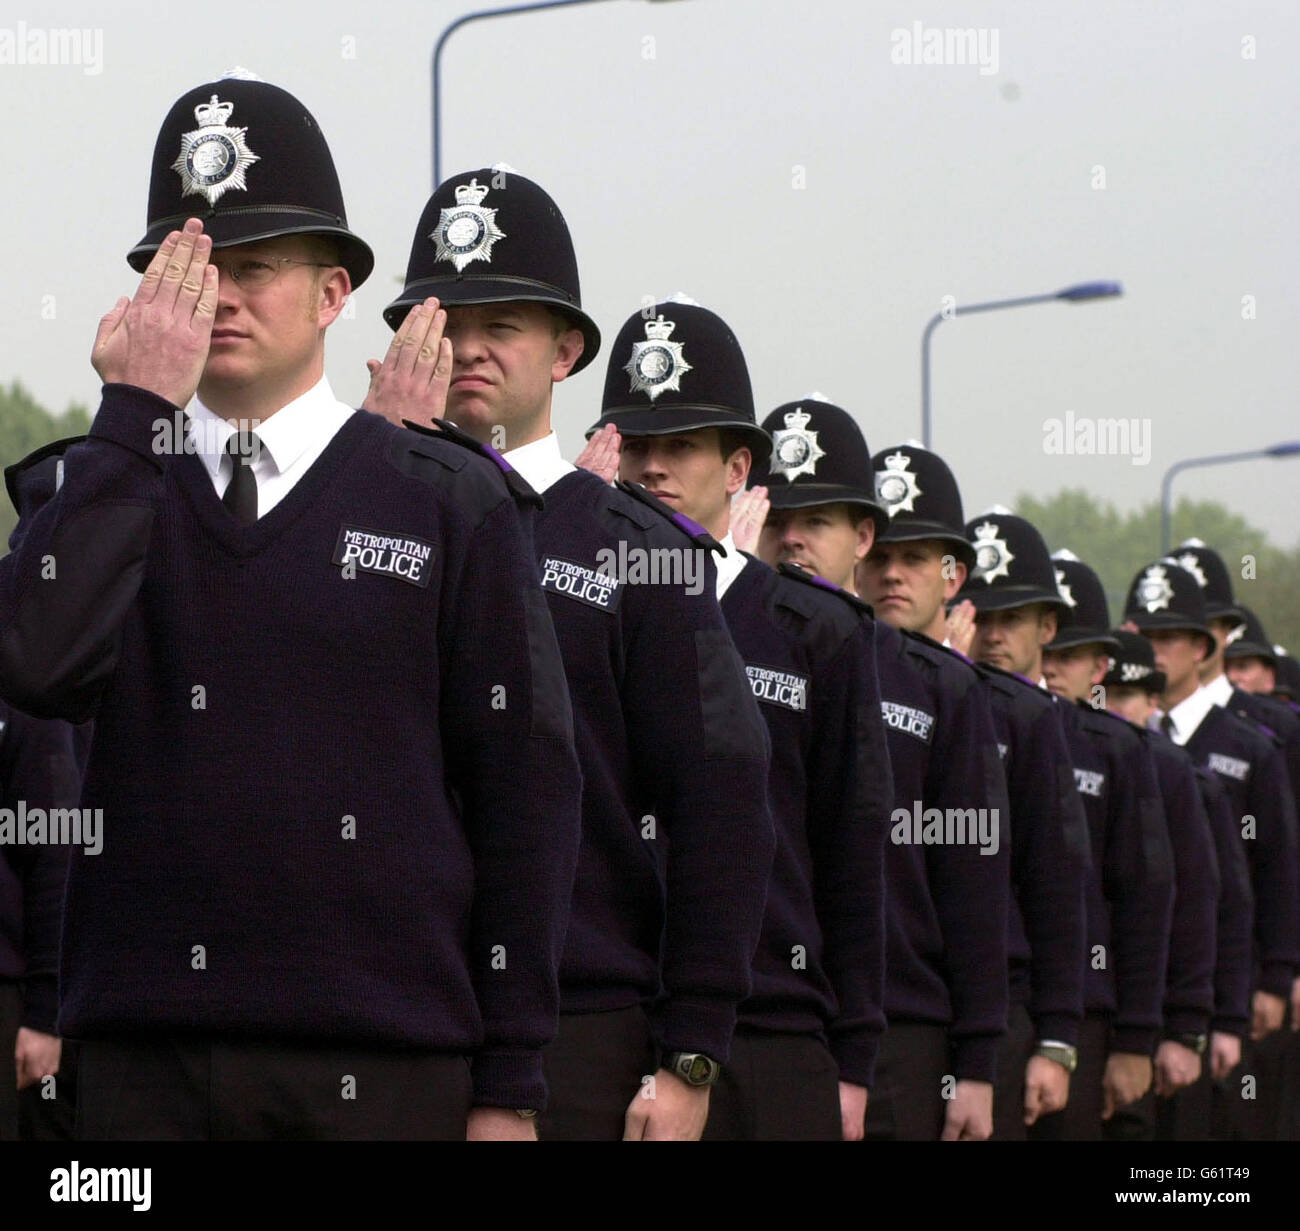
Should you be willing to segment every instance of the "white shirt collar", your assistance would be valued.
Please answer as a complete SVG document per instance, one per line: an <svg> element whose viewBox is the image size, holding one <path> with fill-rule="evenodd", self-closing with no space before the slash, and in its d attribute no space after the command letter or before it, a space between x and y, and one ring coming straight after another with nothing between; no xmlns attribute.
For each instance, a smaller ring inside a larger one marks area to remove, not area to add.
<svg viewBox="0 0 1300 1231"><path fill-rule="evenodd" d="M557 434L553 431L546 436L507 452L503 456L537 493L542 494L557 481L577 468L563 458L560 452Z"/></svg>
<svg viewBox="0 0 1300 1231"><path fill-rule="evenodd" d="M1203 690L1207 693L1215 705L1227 707L1231 701L1233 690L1231 682L1225 674L1221 673L1203 686Z"/></svg>
<svg viewBox="0 0 1300 1231"><path fill-rule="evenodd" d="M720 542L726 554L716 560L717 579L716 592L719 602L727 590L744 569L748 562L747 557L736 548L733 534L729 531Z"/></svg>
<svg viewBox="0 0 1300 1231"><path fill-rule="evenodd" d="M1182 745L1188 741L1216 703L1208 687L1202 686L1182 701L1167 711L1167 716L1172 720L1173 729L1169 736L1175 744Z"/></svg>
<svg viewBox="0 0 1300 1231"><path fill-rule="evenodd" d="M335 434L342 423L355 412L335 398L327 378L323 376L318 383L265 420L250 420L240 425L256 432L261 444L260 458L254 471L284 474L309 448L318 454ZM215 482L224 457L227 442L237 426L207 407L196 397L188 408L190 448L197 452Z"/></svg>

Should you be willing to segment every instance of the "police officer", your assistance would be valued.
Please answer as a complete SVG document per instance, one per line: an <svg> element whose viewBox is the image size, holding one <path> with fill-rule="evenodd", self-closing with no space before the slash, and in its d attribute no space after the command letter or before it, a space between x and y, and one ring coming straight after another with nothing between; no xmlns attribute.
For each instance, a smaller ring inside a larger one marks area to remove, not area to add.
<svg viewBox="0 0 1300 1231"><path fill-rule="evenodd" d="M1268 638L1258 617L1253 610L1243 604L1237 604L1243 621L1225 640L1223 652L1225 674L1233 688L1245 693L1274 697L1278 683L1277 666L1280 655Z"/></svg>
<svg viewBox="0 0 1300 1231"><path fill-rule="evenodd" d="M1281 749L1276 741L1253 724L1215 702L1213 693L1201 684L1199 669L1204 658L1214 652L1215 638L1207 623L1205 598L1195 576L1170 558L1149 564L1135 575L1126 600L1126 619L1152 641L1156 664L1166 677L1159 727L1198 764L1216 772L1228 796L1247 852L1255 899L1254 992L1252 998L1251 1044L1246 1050L1243 1075L1259 1078L1259 1089L1243 1100L1230 1081L1218 1102L1221 1132L1248 1137L1271 1137L1276 1130L1281 1079L1265 1048L1265 1073L1259 1073L1259 1044L1283 1025L1297 964L1297 887L1295 810Z"/></svg>
<svg viewBox="0 0 1300 1231"><path fill-rule="evenodd" d="M769 797L778 840L749 999L742 1004L731 1060L716 1086L704 1139L856 1139L862 1136L866 1098L883 1023L883 851L891 797L890 770L876 678L873 631L864 603L788 565L776 571L736 550L729 531L730 499L744 487L752 461L765 461L773 442L756 423L748 371L737 337L718 315L692 302L664 301L625 322L610 352L600 425L613 424L622 438L620 473L705 527L727 549L717 568L720 604L772 738Z"/></svg>
<svg viewBox="0 0 1300 1231"><path fill-rule="evenodd" d="M978 675L969 663L897 623L897 611L871 583L876 570L867 566L865 598L885 617L877 627L877 666L894 786L891 838L886 847L886 1029L877 1061L875 1091L868 1105L866 1139L986 1139L992 1132L995 1061L1007 1014L1007 910L1010 858L1008 809L991 714ZM890 524L865 439L851 415L837 405L812 397L776 408L761 425L774 439L771 462L752 471L753 484L769 489L771 509L761 536L760 555L768 565L795 564L856 593L855 568L863 559L879 561L874 536ZM932 613L942 619L941 593Z"/></svg>
<svg viewBox="0 0 1300 1231"><path fill-rule="evenodd" d="M1087 707L1059 704L1076 785L1088 822L1092 862L1084 885L1089 952L1084 985L1085 1011L1069 1105L1032 1126L1039 1139L1097 1139L1114 1111L1142 1097L1151 1082L1151 1057L1158 1037L1173 890L1172 861L1153 770L1147 753L1130 729ZM1057 588L1054 565L1037 530L1028 521L997 509L968 523L967 532L976 550L976 568L961 592L977 609L975 657L1043 684L1042 650L1070 620L1070 604Z"/></svg>
<svg viewBox="0 0 1300 1231"><path fill-rule="evenodd" d="M1165 1100L1197 1080L1207 1045L1209 1021L1214 1005L1215 917L1220 887L1212 840L1191 761L1166 741L1150 738L1143 723L1133 725L1154 763L1173 858L1175 893L1171 922L1161 1040L1154 1055L1152 1088L1142 1098L1113 1114L1104 1131L1109 1139L1152 1139L1155 1133L1156 1095ZM1043 672L1050 690L1077 705L1110 709L1106 679L1113 655L1120 651L1120 643L1111 632L1106 597L1098 574L1067 549L1052 553L1058 588L1071 606L1071 621L1043 651Z"/></svg>
<svg viewBox="0 0 1300 1231"><path fill-rule="evenodd" d="M551 423L552 386L596 357L600 334L581 308L576 256L564 217L544 189L517 173L487 168L450 177L431 197L415 230L405 288L384 314L396 336L366 404L381 412L406 371L416 386L396 398L397 413L440 413L437 367L450 359L446 415L484 444L501 443L507 463L544 496L545 506L533 519L537 566L563 653L584 780L582 844L562 964L560 1029L545 1058L550 1100L540 1131L547 1139L699 1138L708 1113L711 1087L728 1056L737 1005L747 994L774 840L766 804L767 736L716 601L711 537L636 488L616 489L562 459ZM648 1017L658 997L660 1048Z"/></svg>
<svg viewBox="0 0 1300 1231"><path fill-rule="evenodd" d="M1115 643L1103 681L1107 710L1150 732L1150 746L1155 757L1175 851L1177 890L1165 1008L1164 1037L1156 1056L1156 1091L1162 1096L1156 1106L1155 1135L1159 1140L1209 1140L1211 1120L1211 1081L1221 1081L1240 1062L1241 1040L1248 1031L1250 1012L1250 957L1254 904L1243 845L1227 799L1213 772L1195 766L1188 755L1152 725L1166 678L1156 668L1150 641L1126 629L1110 630ZM1174 826L1186 827L1196 817L1203 818L1212 842L1210 872L1218 895L1204 925L1214 938L1212 1013L1208 1016L1209 1046L1204 1045L1195 962L1179 957L1182 949L1191 960L1195 950L1178 942L1179 932L1189 938L1192 932L1179 928L1189 895L1186 844L1179 841ZM1199 1056L1200 1074L1190 1086L1170 1092L1177 1069L1190 1068L1190 1056Z"/></svg>
<svg viewBox="0 0 1300 1231"><path fill-rule="evenodd" d="M65 479L0 566L0 694L40 715L96 721L82 801L104 810L103 851L72 853L62 936L60 1034L82 1039L79 1128L86 1138L528 1137L544 1098L541 1051L556 1027L556 970L577 851L580 782L559 653L502 470L459 446L410 434L336 403L323 376L324 334L373 265L369 248L348 229L334 164L314 118L293 95L261 81L220 79L186 92L166 116L154 152L146 234L128 255L143 281L101 321L92 359L106 386L88 439L65 452Z"/></svg>

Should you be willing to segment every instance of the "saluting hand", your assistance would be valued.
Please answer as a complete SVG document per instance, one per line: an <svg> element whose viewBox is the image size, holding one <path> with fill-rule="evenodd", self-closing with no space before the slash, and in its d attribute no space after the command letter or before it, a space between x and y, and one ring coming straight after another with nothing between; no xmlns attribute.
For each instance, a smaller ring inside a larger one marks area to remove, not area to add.
<svg viewBox="0 0 1300 1231"><path fill-rule="evenodd" d="M613 483L618 476L621 456L621 437L615 424L608 424L595 431L574 464L579 468L595 474L607 483Z"/></svg>
<svg viewBox="0 0 1300 1231"><path fill-rule="evenodd" d="M183 409L196 392L207 359L218 296L218 272L209 262L212 242L197 218L190 218L181 232L171 232L159 247L144 274L133 299L122 297L100 321L90 360L103 382L128 384L149 391Z"/></svg>
<svg viewBox="0 0 1300 1231"><path fill-rule="evenodd" d="M970 600L962 600L953 607L947 618L947 637L951 647L969 658L975 635L976 627L975 619L976 613L974 605Z"/></svg>
<svg viewBox="0 0 1300 1231"><path fill-rule="evenodd" d="M379 414L399 427L405 419L427 427L444 416L452 373L453 353L451 340L444 335L448 315L436 298L431 297L412 308L395 334L383 361L367 360L371 383L361 409Z"/></svg>
<svg viewBox="0 0 1300 1231"><path fill-rule="evenodd" d="M762 530L771 506L768 487L757 486L739 492L732 498L730 528L737 550L752 554L756 554Z"/></svg>

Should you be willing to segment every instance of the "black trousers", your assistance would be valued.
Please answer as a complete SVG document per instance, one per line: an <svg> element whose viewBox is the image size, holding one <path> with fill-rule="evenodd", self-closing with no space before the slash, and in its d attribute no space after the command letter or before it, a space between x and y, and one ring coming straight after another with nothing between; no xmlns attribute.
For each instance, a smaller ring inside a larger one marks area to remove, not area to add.
<svg viewBox="0 0 1300 1231"><path fill-rule="evenodd" d="M1196 1141L1208 1141L1212 1139L1212 1105L1214 1085L1210 1075L1210 1054L1208 1050L1202 1056L1201 1076L1191 1085L1169 1097L1155 1099L1155 1139L1161 1141L1187 1142Z"/></svg>
<svg viewBox="0 0 1300 1231"><path fill-rule="evenodd" d="M711 1092L709 1114L702 1140L791 1141L842 1141L838 1066L825 1043L814 1036L754 1030L739 1026L732 1041L730 1059Z"/></svg>
<svg viewBox="0 0 1300 1231"><path fill-rule="evenodd" d="M1102 1141L1102 1081L1109 1052L1110 1018L1108 1014L1088 1012L1081 1023L1078 1046L1079 1064L1070 1081L1068 1104L1064 1109L1041 1117L1028 1131L1030 1140L1057 1141Z"/></svg>
<svg viewBox="0 0 1300 1231"><path fill-rule="evenodd" d="M1012 1001L1008 1011L1008 1028L999 1045L993 1111L994 1130L992 1141L1026 1141L1028 1136L1024 1118L1025 1074L1027 1065L1037 1045L1035 1030L1026 1005Z"/></svg>
<svg viewBox="0 0 1300 1231"><path fill-rule="evenodd" d="M15 1141L19 1140L18 1123L18 1093L16 1089L16 1069L13 1056L22 1010L22 987L16 982L0 982L0 1141Z"/></svg>
<svg viewBox="0 0 1300 1231"><path fill-rule="evenodd" d="M539 1122L540 1139L579 1141L623 1139L626 1112L645 1082L658 1068L657 1052L646 1011L638 1005L623 1009L596 1013L561 1013L557 1037L543 1055L548 1092L548 1105Z"/></svg>
<svg viewBox="0 0 1300 1231"><path fill-rule="evenodd" d="M1213 1130L1216 1139L1242 1141L1286 1140L1289 1129L1291 1074L1289 1060L1293 1038L1287 1022L1284 1027L1258 1042L1243 1039L1241 1064L1221 1083L1214 1087L1212 1112Z"/></svg>
<svg viewBox="0 0 1300 1231"><path fill-rule="evenodd" d="M469 1060L464 1055L420 1050L309 1046L260 1041L153 1038L146 1040L82 1040L78 1081L77 1134L80 1140L464 1140L471 1095Z"/></svg>
<svg viewBox="0 0 1300 1231"><path fill-rule="evenodd" d="M897 1022L890 1024L882 1037L866 1117L866 1140L936 1141L942 1132L946 1106L943 1095L944 1077L950 1073L947 1028L927 1023Z"/></svg>

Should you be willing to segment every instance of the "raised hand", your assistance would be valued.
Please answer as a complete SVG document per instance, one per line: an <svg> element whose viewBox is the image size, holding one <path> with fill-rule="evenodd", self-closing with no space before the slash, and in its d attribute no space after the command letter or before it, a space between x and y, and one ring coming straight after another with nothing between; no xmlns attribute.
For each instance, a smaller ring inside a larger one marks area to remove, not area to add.
<svg viewBox="0 0 1300 1231"><path fill-rule="evenodd" d="M101 320L92 351L92 365L105 383L127 383L151 392L182 408L195 394L207 359L218 295L218 270L208 263L212 242L197 218L186 221L183 231L170 233L159 247L142 278L134 298L121 298Z"/></svg>
<svg viewBox="0 0 1300 1231"><path fill-rule="evenodd" d="M621 438L616 426L612 424L607 424L595 432L576 460L577 467L595 474L607 483L612 483L618 476L621 452Z"/></svg>
<svg viewBox="0 0 1300 1231"><path fill-rule="evenodd" d="M766 486L758 486L740 491L732 498L730 528L737 550L751 554L756 554L761 533L771 506Z"/></svg>
<svg viewBox="0 0 1300 1231"><path fill-rule="evenodd" d="M396 333L383 362L367 360L371 380L362 409L381 415L400 427L404 419L426 426L444 417L452 372L453 353L451 340L444 335L448 315L436 298L430 297L410 311Z"/></svg>

